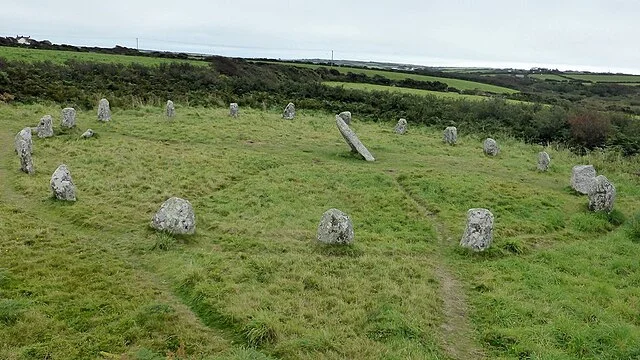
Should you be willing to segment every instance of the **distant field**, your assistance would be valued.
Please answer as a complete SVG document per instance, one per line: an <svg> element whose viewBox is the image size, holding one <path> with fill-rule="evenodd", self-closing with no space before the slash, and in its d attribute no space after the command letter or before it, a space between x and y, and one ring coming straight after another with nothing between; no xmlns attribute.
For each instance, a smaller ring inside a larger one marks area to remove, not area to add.
<svg viewBox="0 0 640 360"><path fill-rule="evenodd" d="M379 70L345 67L335 67L335 69L345 74L349 72L358 73L362 73L368 76L380 75L393 80L402 80L408 78L419 81L439 81L445 83L449 86L454 87L460 90L472 90L476 89L489 92L509 94L519 92L508 88L464 80L436 77L423 75L402 73ZM298 63L278 63L281 64L287 64L302 67L314 69L325 65L306 64Z"/></svg>
<svg viewBox="0 0 640 360"><path fill-rule="evenodd" d="M596 82L619 83L636 83L640 82L640 75L629 75L607 74L604 75L600 74L571 74L569 73L564 76L574 79L586 81Z"/></svg>
<svg viewBox="0 0 640 360"><path fill-rule="evenodd" d="M541 80L547 80L564 81L568 81L568 79L564 77L558 75L552 74L530 74L529 77Z"/></svg>
<svg viewBox="0 0 640 360"><path fill-rule="evenodd" d="M81 52L19 48L15 47L0 47L0 58L4 58L8 60L17 60L30 62L39 61L50 61L54 63L63 63L71 59L80 61L95 62L102 62L124 64L138 63L144 65L157 65L162 63L181 62L187 62L196 65L206 66L208 63L204 61L157 58L153 57L135 56Z"/></svg>

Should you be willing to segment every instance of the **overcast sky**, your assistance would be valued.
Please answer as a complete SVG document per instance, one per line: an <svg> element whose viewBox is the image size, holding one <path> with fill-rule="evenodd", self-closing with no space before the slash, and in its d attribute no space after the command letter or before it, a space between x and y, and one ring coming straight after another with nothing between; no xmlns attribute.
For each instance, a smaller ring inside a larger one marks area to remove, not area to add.
<svg viewBox="0 0 640 360"><path fill-rule="evenodd" d="M26 35L59 43L112 47L116 44L135 48L137 37L141 49L195 52L245 57L296 58L330 58L332 48L336 59L387 61L439 66L483 66L529 68L535 66L582 70L640 73L640 47L637 40L640 35L640 1L634 0L476 0L424 1L416 0L377 1L373 0L212 0L138 0L57 0L2 0L0 7L0 36Z"/></svg>

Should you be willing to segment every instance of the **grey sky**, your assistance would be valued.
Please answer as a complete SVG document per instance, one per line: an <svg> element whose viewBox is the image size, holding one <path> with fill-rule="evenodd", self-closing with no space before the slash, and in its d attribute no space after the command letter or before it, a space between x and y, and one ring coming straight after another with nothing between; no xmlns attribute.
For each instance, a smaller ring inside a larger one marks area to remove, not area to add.
<svg viewBox="0 0 640 360"><path fill-rule="evenodd" d="M529 68L535 66L557 67L567 69L640 73L640 48L634 43L640 34L640 0L551 0L528 1L506 0L467 1L463 0L441 1L399 0L392 1L336 0L311 1L291 0L264 1L258 0L185 0L181 1L153 0L119 0L99 1L77 0L0 0L0 34L5 36L26 35L59 43L105 46L121 45L135 48L137 36L140 40L140 48L220 54L230 56L285 58L329 58L333 48L336 59L390 61L442 66L485 66Z"/></svg>

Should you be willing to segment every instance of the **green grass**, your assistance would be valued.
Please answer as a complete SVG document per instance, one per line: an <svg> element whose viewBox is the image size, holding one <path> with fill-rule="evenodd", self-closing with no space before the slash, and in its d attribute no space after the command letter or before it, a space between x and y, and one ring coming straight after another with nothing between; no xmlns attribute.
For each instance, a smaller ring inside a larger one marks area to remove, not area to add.
<svg viewBox="0 0 640 360"><path fill-rule="evenodd" d="M640 357L640 245L628 236L637 232L637 220L621 226L611 218L586 211L587 198L575 195L567 187L572 165L592 162L618 189L617 209L630 220L640 209L640 178L632 173L640 163L597 154L585 159L548 148L554 162L548 174L535 171L539 148L496 135L503 151L494 159L482 155L482 140L461 129L458 146L444 146L441 132L411 124L406 136L393 134L394 123L352 123L352 127L378 160L372 164L353 157L336 129L333 115L300 110L294 122L282 121L280 114L242 108L239 120L228 117L228 110L177 107L177 119L168 123L161 108L113 109L113 122L99 125L94 112L78 112L78 128L47 139L34 139L35 176L20 174L18 160L12 150L14 134L27 125L33 126L43 114L53 114L58 125L61 108L42 106L0 106L0 190L0 359L161 359L184 353L192 359L447 359L482 352L486 358L581 359L627 359ZM191 200L196 212L197 234L189 238L153 233L147 225L160 204L173 195ZM470 254L458 248L468 207L487 207L496 215L495 246L484 254ZM353 218L356 243L346 248L320 246L313 241L321 213L335 206ZM68 165L78 189L78 202L69 205L51 199L48 186L51 174L62 161ZM81 141L79 135L90 126L100 137ZM458 320L448 318L451 313L461 314Z"/></svg>
<svg viewBox="0 0 640 360"><path fill-rule="evenodd" d="M464 80L436 77L423 75L402 73L387 71L361 68L341 67L335 67L335 69L344 74L351 72L364 74L371 77L378 75L394 80L403 80L408 78L419 81L439 81L445 83L449 86L454 87L460 90L478 90L501 94L509 94L516 93L519 91L503 87ZM277 63L313 69L324 66L325 65L320 65L297 63Z"/></svg>
<svg viewBox="0 0 640 360"><path fill-rule="evenodd" d="M208 63L204 61L160 58L152 57L105 54L86 52L81 52L35 49L12 47L6 47L0 46L0 58L13 61L19 60L28 62L45 61L49 61L61 64L69 60L73 60L91 62L100 62L122 64L138 63L147 66L173 62L187 62L194 65L208 66Z"/></svg>
<svg viewBox="0 0 640 360"><path fill-rule="evenodd" d="M541 80L551 80L563 82L565 81L569 81L567 78L559 75L553 74L530 74L529 77Z"/></svg>
<svg viewBox="0 0 640 360"><path fill-rule="evenodd" d="M580 74L566 73L565 76L569 78L586 81L594 82L617 83L636 83L640 82L640 75L629 75L607 74Z"/></svg>

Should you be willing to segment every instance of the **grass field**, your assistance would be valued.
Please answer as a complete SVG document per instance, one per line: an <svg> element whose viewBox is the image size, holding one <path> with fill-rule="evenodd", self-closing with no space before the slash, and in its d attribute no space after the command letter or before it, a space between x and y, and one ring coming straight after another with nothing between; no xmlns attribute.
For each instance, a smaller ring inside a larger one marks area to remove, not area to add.
<svg viewBox="0 0 640 360"><path fill-rule="evenodd" d="M152 57L104 54L85 52L34 49L0 46L0 58L30 62L39 61L50 61L56 63L63 63L68 60L72 60L91 62L101 62L123 64L139 63L147 66L173 62L187 62L194 65L208 66L208 62L193 60L169 59Z"/></svg>
<svg viewBox="0 0 640 360"><path fill-rule="evenodd" d="M541 80L549 80L562 81L560 82L566 81L570 81L566 78L555 74L530 74L529 77Z"/></svg>
<svg viewBox="0 0 640 360"><path fill-rule="evenodd" d="M580 74L566 73L565 76L574 79L593 82L619 83L636 83L640 82L640 75L626 75L608 74L604 75L596 74Z"/></svg>
<svg viewBox="0 0 640 360"><path fill-rule="evenodd" d="M281 119L280 113L242 109L239 120L227 117L228 110L177 107L177 118L169 123L159 108L113 109L113 122L98 124L95 112L78 112L78 128L62 133L58 127L61 108L40 105L0 105L0 294L0 359L344 359L630 359L640 357L640 223L631 220L640 210L640 178L636 175L640 162L599 154L584 158L548 148L554 162L548 174L535 171L538 147L495 135L503 151L495 159L483 156L482 141L460 128L458 146L444 146L441 131L418 126L409 119L409 131L404 137L392 133L396 118L384 123L353 122L352 127L378 160L371 164L354 157L336 129L333 114L300 111L293 123ZM617 213L610 217L586 211L586 198L567 189L572 165L591 162L618 187ZM176 238L149 230L149 221L162 202L173 195L190 199L197 214L197 235ZM467 208L486 207L496 215L494 247L484 254L471 254L459 249ZM45 113L54 115L56 137L34 140L35 176L19 173L19 161L13 151L13 137L23 126L34 126ZM335 206L353 218L356 243L345 248L320 246L314 239L321 213ZM71 204L51 200L49 178L60 162L68 165L78 190L78 202ZM78 136L90 126L99 137L81 141Z"/></svg>
<svg viewBox="0 0 640 360"><path fill-rule="evenodd" d="M335 69L345 74L349 72L360 73L371 76L379 75L394 80L402 80L407 78L419 81L439 81L445 83L449 86L454 87L460 90L472 90L477 89L483 91L501 94L509 94L519 92L516 90L498 86L463 80L437 77L421 75L370 69L345 67L335 67ZM281 64L285 64L314 69L325 65L320 65L297 63L278 63Z"/></svg>

